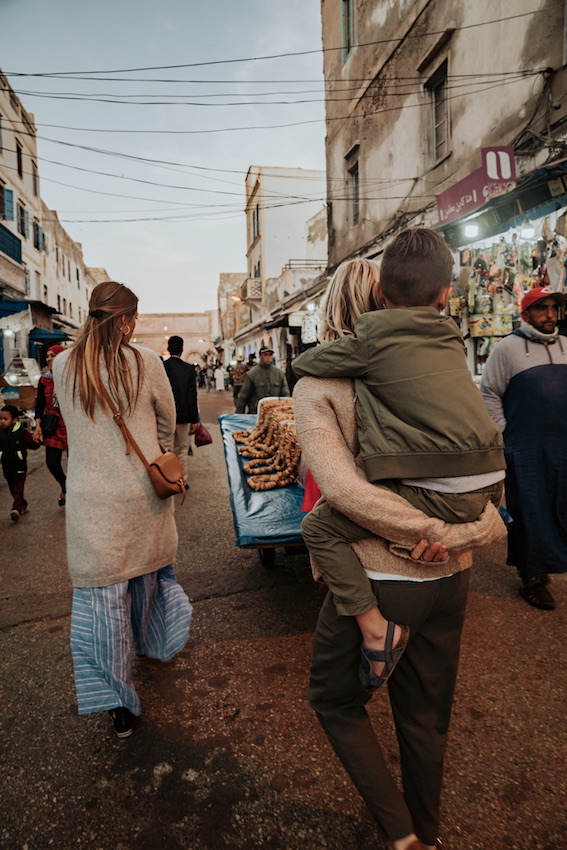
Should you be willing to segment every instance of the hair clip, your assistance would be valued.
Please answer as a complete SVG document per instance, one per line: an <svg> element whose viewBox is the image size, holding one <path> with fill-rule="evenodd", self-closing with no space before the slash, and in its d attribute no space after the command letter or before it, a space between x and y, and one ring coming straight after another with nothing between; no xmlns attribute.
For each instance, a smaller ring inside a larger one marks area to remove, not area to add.
<svg viewBox="0 0 567 850"><path fill-rule="evenodd" d="M105 312L99 309L94 309L96 310L91 310L89 311L89 315L94 318L101 320L105 317Z"/></svg>

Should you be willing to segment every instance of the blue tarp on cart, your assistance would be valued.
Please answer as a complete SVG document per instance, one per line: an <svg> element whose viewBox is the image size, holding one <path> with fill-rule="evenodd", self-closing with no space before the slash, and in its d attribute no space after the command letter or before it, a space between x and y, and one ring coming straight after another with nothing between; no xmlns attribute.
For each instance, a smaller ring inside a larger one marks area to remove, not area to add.
<svg viewBox="0 0 567 850"><path fill-rule="evenodd" d="M226 414L219 417L229 483L230 496L236 535L235 545L241 547L283 546L304 543L299 526L304 515L301 511L304 490L297 484L265 491L255 491L247 485L247 476L243 470L243 465L250 459L242 457L232 435L234 431L248 430L256 425L257 417L253 415L235 414Z"/></svg>

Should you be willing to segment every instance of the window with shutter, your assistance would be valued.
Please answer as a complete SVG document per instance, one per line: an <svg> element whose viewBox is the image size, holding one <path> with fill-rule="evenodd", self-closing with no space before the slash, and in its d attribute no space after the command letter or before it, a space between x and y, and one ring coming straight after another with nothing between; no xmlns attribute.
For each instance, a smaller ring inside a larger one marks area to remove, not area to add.
<svg viewBox="0 0 567 850"><path fill-rule="evenodd" d="M355 0L343 0L342 5L342 38L343 42L342 49L342 55L344 63L356 45L355 16L356 7Z"/></svg>
<svg viewBox="0 0 567 850"><path fill-rule="evenodd" d="M18 176L23 179L23 150L21 145L17 140L16 143L17 168Z"/></svg>
<svg viewBox="0 0 567 850"><path fill-rule="evenodd" d="M451 153L451 144L448 87L448 63L446 59L427 82L424 88L428 96L430 116L429 120L430 148L430 153L432 164L436 164L446 157Z"/></svg>
<svg viewBox="0 0 567 850"><path fill-rule="evenodd" d="M18 231L21 235L25 237L25 211L22 205L18 203L17 208L17 227Z"/></svg>
<svg viewBox="0 0 567 850"><path fill-rule="evenodd" d="M8 189L4 188L4 219L8 221L14 221L14 206L13 191Z"/></svg>
<svg viewBox="0 0 567 850"><path fill-rule="evenodd" d="M30 223L29 212L26 210L24 210L24 234L26 238L29 238L30 234Z"/></svg>

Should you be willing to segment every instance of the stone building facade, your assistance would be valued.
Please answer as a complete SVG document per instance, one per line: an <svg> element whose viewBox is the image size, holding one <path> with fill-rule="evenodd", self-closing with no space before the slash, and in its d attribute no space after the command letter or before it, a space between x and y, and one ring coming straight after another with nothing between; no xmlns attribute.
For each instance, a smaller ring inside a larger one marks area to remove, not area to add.
<svg viewBox="0 0 567 850"><path fill-rule="evenodd" d="M184 341L183 360L202 366L207 361L216 359L220 342L217 310L210 310L202 313L162 313L140 314L137 321L132 341L146 346L162 356L168 357L167 342L170 336L176 335L182 337Z"/></svg>

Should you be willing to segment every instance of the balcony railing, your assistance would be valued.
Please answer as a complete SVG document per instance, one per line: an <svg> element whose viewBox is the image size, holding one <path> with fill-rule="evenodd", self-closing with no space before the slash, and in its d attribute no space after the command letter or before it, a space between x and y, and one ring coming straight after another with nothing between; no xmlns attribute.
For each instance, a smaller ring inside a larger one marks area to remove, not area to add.
<svg viewBox="0 0 567 850"><path fill-rule="evenodd" d="M256 300L261 301L262 297L262 282L261 278L255 278L249 277L243 282L241 289L241 297L243 301L252 301Z"/></svg>
<svg viewBox="0 0 567 850"><path fill-rule="evenodd" d="M312 270L325 269L327 265L327 259L290 259L283 268L283 270Z"/></svg>

